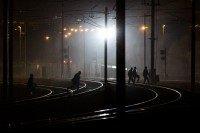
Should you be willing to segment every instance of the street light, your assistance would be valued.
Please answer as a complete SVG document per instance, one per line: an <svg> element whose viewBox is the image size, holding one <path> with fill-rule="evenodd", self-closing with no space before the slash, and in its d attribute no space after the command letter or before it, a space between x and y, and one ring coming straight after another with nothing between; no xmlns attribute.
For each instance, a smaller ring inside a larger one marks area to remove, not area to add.
<svg viewBox="0 0 200 133"><path fill-rule="evenodd" d="M50 37L49 36L45 36L45 40L48 40L46 41L50 40Z"/></svg>
<svg viewBox="0 0 200 133"><path fill-rule="evenodd" d="M167 25L162 25L162 29L163 35L165 34L166 26Z"/></svg>
<svg viewBox="0 0 200 133"><path fill-rule="evenodd" d="M99 38L100 36L100 39L113 39L116 35L116 29L113 25L113 27L102 28L97 30L98 32L97 33ZM91 30L94 31L94 30L95 29Z"/></svg>
<svg viewBox="0 0 200 133"><path fill-rule="evenodd" d="M69 36L66 34L63 36L66 38Z"/></svg>
<svg viewBox="0 0 200 133"><path fill-rule="evenodd" d="M86 32L90 29L85 29L85 33Z"/></svg>
<svg viewBox="0 0 200 133"><path fill-rule="evenodd" d="M67 61L64 60L63 63L66 64L67 64L67 68L69 79L71 76L71 69L70 62L71 64L70 57L70 41L72 33L68 32L70 33L65 34L64 36L67 47Z"/></svg>
<svg viewBox="0 0 200 133"><path fill-rule="evenodd" d="M96 30L94 29L89 30L92 32Z"/></svg>
<svg viewBox="0 0 200 133"><path fill-rule="evenodd" d="M143 27L142 25L140 29L143 31L144 31L149 28L147 27L149 26L143 25Z"/></svg>

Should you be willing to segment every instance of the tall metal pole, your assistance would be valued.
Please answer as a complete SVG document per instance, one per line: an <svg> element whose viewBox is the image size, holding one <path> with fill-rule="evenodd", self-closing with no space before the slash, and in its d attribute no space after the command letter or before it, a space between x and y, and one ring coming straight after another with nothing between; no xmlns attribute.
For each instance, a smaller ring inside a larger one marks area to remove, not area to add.
<svg viewBox="0 0 200 133"><path fill-rule="evenodd" d="M62 11L61 14L62 18L61 22L62 20L61 25L61 78L63 78L63 74L64 70L62 69L64 69L64 65L63 61L64 57L64 29L63 31L64 25L64 1L62 0Z"/></svg>
<svg viewBox="0 0 200 133"><path fill-rule="evenodd" d="M193 0L192 1L192 21L191 36L191 89L194 90L195 88L195 55L196 51L195 53L196 41L196 31L195 27L196 23L196 17L195 12L196 8L195 5L196 7L195 2L197 1Z"/></svg>
<svg viewBox="0 0 200 133"><path fill-rule="evenodd" d="M96 44L96 60L95 73L96 79L98 75L98 46Z"/></svg>
<svg viewBox="0 0 200 133"><path fill-rule="evenodd" d="M164 53L165 52L164 56L165 55L164 59L165 57L164 63L165 61L165 81L167 78L167 51L165 47Z"/></svg>
<svg viewBox="0 0 200 133"><path fill-rule="evenodd" d="M19 34L19 38L20 52L20 62L22 59L22 40L21 42L22 35L22 31L21 22L19 27L18 25L18 27L20 32Z"/></svg>
<svg viewBox="0 0 200 133"><path fill-rule="evenodd" d="M117 102L119 106L123 106L125 102L125 0L116 0L116 18L117 32L116 43L117 47L116 52L117 60L116 58L117 67L116 71L117 77L117 84L116 88L117 98Z"/></svg>
<svg viewBox="0 0 200 133"><path fill-rule="evenodd" d="M70 59L70 46L71 42L70 44L70 39L69 37L67 48L68 52L67 50L68 54L68 64L67 65L68 69L67 67L68 74L68 78L72 77L71 76L71 69L70 62L71 64Z"/></svg>
<svg viewBox="0 0 200 133"><path fill-rule="evenodd" d="M151 0L151 79L153 83L155 81L155 77L154 64L154 60L155 46L155 0Z"/></svg>
<svg viewBox="0 0 200 133"><path fill-rule="evenodd" d="M144 67L146 67L146 29L147 31L146 26L146 17L144 13L144 27L145 25L144 34Z"/></svg>
<svg viewBox="0 0 200 133"><path fill-rule="evenodd" d="M105 47L104 52L104 82L106 87L107 83L107 37L105 37L104 42L104 49ZM107 31L107 24L108 18L107 17L108 13L108 9L109 8L105 7L105 28Z"/></svg>
<svg viewBox="0 0 200 133"><path fill-rule="evenodd" d="M3 85L2 96L3 100L6 100L8 97L8 99L12 97L12 92L13 74L13 67L12 69L13 63L13 1L11 0L3 0Z"/></svg>
<svg viewBox="0 0 200 133"><path fill-rule="evenodd" d="M83 38L84 52L84 78L86 78L86 43L85 32L83 30ZM85 22L84 21L84 23L85 23ZM85 26L85 25L84 24L84 26Z"/></svg>
<svg viewBox="0 0 200 133"><path fill-rule="evenodd" d="M25 21L24 26L24 36L25 40L24 38L25 47L24 45L25 49L24 56L26 57L24 58L25 64L25 78L27 75L27 24Z"/></svg>

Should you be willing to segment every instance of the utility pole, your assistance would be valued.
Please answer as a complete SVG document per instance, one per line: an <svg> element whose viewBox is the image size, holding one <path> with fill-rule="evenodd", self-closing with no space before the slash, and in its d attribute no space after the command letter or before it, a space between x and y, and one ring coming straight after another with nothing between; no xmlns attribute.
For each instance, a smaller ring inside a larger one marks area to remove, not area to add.
<svg viewBox="0 0 200 133"><path fill-rule="evenodd" d="M104 83L106 88L107 84L107 35L104 39L104 49L105 47L104 52ZM108 13L108 9L109 8L105 7L105 28L107 32L107 24L108 18L107 17Z"/></svg>
<svg viewBox="0 0 200 133"><path fill-rule="evenodd" d="M22 39L21 41L22 37L22 31L21 22L20 22L18 27L19 29L19 47L20 45L19 49L20 47L20 53L19 51L20 55L20 61L22 61Z"/></svg>
<svg viewBox="0 0 200 133"><path fill-rule="evenodd" d="M99 76L98 75L98 48L96 44L96 61L95 72L95 76ZM96 78L97 78L98 77L96 77Z"/></svg>
<svg viewBox="0 0 200 133"><path fill-rule="evenodd" d="M61 22L62 20L61 25L61 78L63 78L63 74L64 70L62 69L64 69L64 65L63 61L64 57L64 0L62 0L62 10L61 15L62 17Z"/></svg>
<svg viewBox="0 0 200 133"><path fill-rule="evenodd" d="M27 75L27 24L25 21L24 26L24 43L25 47L24 45L25 50L24 54L25 58L24 56L25 66L25 79Z"/></svg>
<svg viewBox="0 0 200 133"><path fill-rule="evenodd" d="M120 113L123 109L123 105L125 104L125 0L116 0L116 23L117 27L116 46L116 56L117 56L116 60L117 66L116 71L117 79L116 90L117 98L117 102L120 108Z"/></svg>
<svg viewBox="0 0 200 133"><path fill-rule="evenodd" d="M151 80L153 84L155 82L156 70L154 68L154 61L155 47L155 0L151 0Z"/></svg>
<svg viewBox="0 0 200 133"><path fill-rule="evenodd" d="M196 26L195 28L196 22L196 10L195 12L196 8L196 0L192 0L192 21L191 36L191 90L195 90L195 55L196 51L195 53L196 43Z"/></svg>
<svg viewBox="0 0 200 133"><path fill-rule="evenodd" d="M70 37L68 40L67 48L68 52L67 50L68 54L68 60L67 64L68 78L72 77L71 76L71 69L70 62L71 64L70 57L70 47L71 43L70 42Z"/></svg>
<svg viewBox="0 0 200 133"><path fill-rule="evenodd" d="M144 27L145 25L144 32L144 67L146 67L146 36L147 33L146 29L147 31L146 26L146 16L144 12Z"/></svg>
<svg viewBox="0 0 200 133"><path fill-rule="evenodd" d="M85 31L83 31L83 38L84 52L84 78L86 78L86 40ZM84 19L84 28L85 26L85 17Z"/></svg>
<svg viewBox="0 0 200 133"><path fill-rule="evenodd" d="M12 94L13 80L13 0L3 0L3 85L2 96L3 100L7 100L11 98L12 98Z"/></svg>
<svg viewBox="0 0 200 133"><path fill-rule="evenodd" d="M164 59L166 60L164 60L165 66L165 81L167 78L167 51L165 47L164 52L164 57L165 55Z"/></svg>

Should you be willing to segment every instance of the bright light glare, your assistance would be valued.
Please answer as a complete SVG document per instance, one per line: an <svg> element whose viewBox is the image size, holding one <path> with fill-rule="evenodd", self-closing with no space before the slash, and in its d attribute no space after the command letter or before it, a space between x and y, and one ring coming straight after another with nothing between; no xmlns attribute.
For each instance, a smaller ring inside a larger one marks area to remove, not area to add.
<svg viewBox="0 0 200 133"><path fill-rule="evenodd" d="M95 29L91 29L91 32L95 31Z"/></svg>
<svg viewBox="0 0 200 133"><path fill-rule="evenodd" d="M18 26L19 29L21 29L21 26Z"/></svg>
<svg viewBox="0 0 200 133"><path fill-rule="evenodd" d="M148 29L148 27L144 25L141 27L142 32L143 31L145 30Z"/></svg>
<svg viewBox="0 0 200 133"><path fill-rule="evenodd" d="M165 25L161 26L164 28L167 26Z"/></svg>
<svg viewBox="0 0 200 133"><path fill-rule="evenodd" d="M109 27L106 29L107 28L98 29L98 36L103 39L112 39L116 37L116 31L115 27Z"/></svg>
<svg viewBox="0 0 200 133"><path fill-rule="evenodd" d="M48 36L46 36L45 39L48 40L51 38Z"/></svg>
<svg viewBox="0 0 200 133"><path fill-rule="evenodd" d="M36 66L38 71L39 68L41 66L37 64Z"/></svg>
<svg viewBox="0 0 200 133"><path fill-rule="evenodd" d="M67 38L69 36L65 34L64 37Z"/></svg>

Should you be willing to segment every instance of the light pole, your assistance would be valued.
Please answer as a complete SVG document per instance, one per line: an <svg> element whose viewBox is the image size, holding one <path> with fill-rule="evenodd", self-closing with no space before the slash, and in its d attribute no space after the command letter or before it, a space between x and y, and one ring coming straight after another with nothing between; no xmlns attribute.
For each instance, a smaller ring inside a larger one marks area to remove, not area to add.
<svg viewBox="0 0 200 133"><path fill-rule="evenodd" d="M144 13L144 18L143 22L144 20L142 28L144 36L144 67L146 67L146 38L148 26L147 28L146 23L146 16Z"/></svg>
<svg viewBox="0 0 200 133"><path fill-rule="evenodd" d="M26 78L27 72L27 23L25 22L19 22L19 25L17 27L19 30L19 60L23 62L24 64L24 68L25 72L24 73ZM14 23L16 23L15 21Z"/></svg>
<svg viewBox="0 0 200 133"><path fill-rule="evenodd" d="M19 47L20 51L19 49L20 53L20 62L22 58L22 46L21 39L22 35L21 37L22 33L21 35L22 30L21 26L17 26L19 29Z"/></svg>
<svg viewBox="0 0 200 133"><path fill-rule="evenodd" d="M164 56L164 70L165 72L164 71L165 79L166 81L167 77L167 50L165 46L164 50L164 54L163 52ZM165 40L165 35L164 37L166 30L166 26L164 23L162 26L162 32L164 40Z"/></svg>
<svg viewBox="0 0 200 133"><path fill-rule="evenodd" d="M144 67L146 67L146 28L144 31ZM145 20L144 23L145 25Z"/></svg>
<svg viewBox="0 0 200 133"><path fill-rule="evenodd" d="M104 42L104 49L105 47L104 52L104 78L105 88L107 84L107 36L103 39L105 39ZM108 22L107 17L108 13L108 9L109 8L105 7L105 28L107 33L107 20Z"/></svg>
<svg viewBox="0 0 200 133"><path fill-rule="evenodd" d="M24 45L25 50L24 54L25 58L24 56L25 64L25 78L27 75L27 25L28 24L24 23L24 41L25 47Z"/></svg>
<svg viewBox="0 0 200 133"><path fill-rule="evenodd" d="M83 47L84 53L84 76L86 79L86 42L85 33L83 29L83 43L84 47L83 45L84 49Z"/></svg>
<svg viewBox="0 0 200 133"><path fill-rule="evenodd" d="M196 52L196 48L195 50L196 46L196 26L195 28L196 22L196 2L197 4L196 0L192 0L192 13L191 11L192 15L192 21L191 26L192 24L191 31L191 90L195 90L195 81L196 75L195 76L196 69L195 71L196 67L195 69L195 64L196 56L195 58L196 54L195 56Z"/></svg>
<svg viewBox="0 0 200 133"><path fill-rule="evenodd" d="M141 29L143 32L144 48L144 68L146 65L146 42L147 32L148 26L147 28L146 24L144 20L144 24L141 28Z"/></svg>
<svg viewBox="0 0 200 133"><path fill-rule="evenodd" d="M64 50L63 51L64 47L64 43L63 45L64 41L63 43L64 39L64 28L63 30L64 26L64 0L62 0L62 6L61 17L62 15L61 24L61 78L63 78L63 71L64 65L63 60L64 62L63 58L64 60L64 52L63 54Z"/></svg>
<svg viewBox="0 0 200 133"><path fill-rule="evenodd" d="M120 113L123 109L123 105L125 104L125 0L116 0L116 22L117 28L116 45L116 62L117 66L116 73L117 78L116 91L117 102L120 109Z"/></svg>
<svg viewBox="0 0 200 133"><path fill-rule="evenodd" d="M67 45L67 54L68 52L67 56L68 55L67 59L68 57L68 62L67 63L69 64L67 64L68 78L72 77L71 76L71 69L70 62L71 64L70 55L70 47L71 43L69 42L71 42L70 37L69 37Z"/></svg>
<svg viewBox="0 0 200 133"><path fill-rule="evenodd" d="M155 83L155 79L157 77L155 77L156 75L156 71L154 67L154 63L155 59L154 61L155 47L155 0L151 0L151 79L152 83Z"/></svg>
<svg viewBox="0 0 200 133"><path fill-rule="evenodd" d="M98 75L98 46L96 46L96 60L95 73L96 78Z"/></svg>
<svg viewBox="0 0 200 133"><path fill-rule="evenodd" d="M13 78L13 0L4 0L2 1L3 7L3 43L3 82L2 97L3 100L7 100L10 98L12 98L12 94Z"/></svg>

